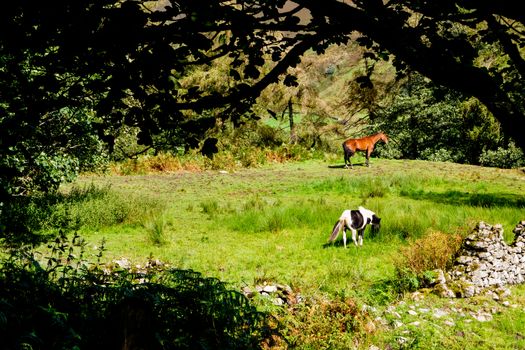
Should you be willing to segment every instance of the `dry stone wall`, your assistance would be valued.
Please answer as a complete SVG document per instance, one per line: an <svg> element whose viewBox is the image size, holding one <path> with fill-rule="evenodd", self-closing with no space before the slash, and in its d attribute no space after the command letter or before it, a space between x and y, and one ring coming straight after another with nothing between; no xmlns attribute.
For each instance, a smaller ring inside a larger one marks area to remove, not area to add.
<svg viewBox="0 0 525 350"><path fill-rule="evenodd" d="M508 293L507 285L525 283L525 221L521 221L514 229L515 237L513 243L509 245L503 240L503 227L499 225L490 225L484 222L480 222L473 231L464 241L452 268L446 272L439 271L436 289L439 294L448 297L469 297L483 293L491 293L496 297Z"/></svg>

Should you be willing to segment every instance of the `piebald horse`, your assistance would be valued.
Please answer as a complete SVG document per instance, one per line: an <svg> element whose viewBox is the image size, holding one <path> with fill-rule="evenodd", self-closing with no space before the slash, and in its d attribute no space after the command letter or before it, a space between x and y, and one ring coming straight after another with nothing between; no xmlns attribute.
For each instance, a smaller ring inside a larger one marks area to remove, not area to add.
<svg viewBox="0 0 525 350"><path fill-rule="evenodd" d="M382 132L369 136L355 139L349 139L342 143L344 154L345 168L349 168L347 163L349 163L350 167L353 168L350 158L352 156L358 151L366 151L366 166L369 166L369 160L370 156L374 149L375 144L381 139L385 144L388 143L388 137Z"/></svg>
<svg viewBox="0 0 525 350"><path fill-rule="evenodd" d="M329 242L333 242L338 236L341 230L343 231L343 239L345 249L346 247L346 230L349 229L352 233L352 239L355 245L358 246L358 242L356 239L356 234L358 235L359 245L362 246L363 242L363 237L364 231L367 225L370 224L373 232L378 232L380 228L380 223L381 219L372 211L361 206L356 210L344 210L338 221L334 225L331 236L329 238Z"/></svg>

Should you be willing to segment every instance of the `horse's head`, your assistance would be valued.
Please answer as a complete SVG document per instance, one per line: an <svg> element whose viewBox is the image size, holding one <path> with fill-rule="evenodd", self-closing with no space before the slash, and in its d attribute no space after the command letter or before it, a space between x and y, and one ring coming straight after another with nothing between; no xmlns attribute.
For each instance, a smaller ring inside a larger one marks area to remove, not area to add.
<svg viewBox="0 0 525 350"><path fill-rule="evenodd" d="M374 214L373 216L372 214L372 219L370 223L372 231L372 232L374 235L379 232L380 228L380 226L381 218L380 218Z"/></svg>
<svg viewBox="0 0 525 350"><path fill-rule="evenodd" d="M382 132L380 132L379 135L381 140L386 144L388 143L388 138L386 134Z"/></svg>

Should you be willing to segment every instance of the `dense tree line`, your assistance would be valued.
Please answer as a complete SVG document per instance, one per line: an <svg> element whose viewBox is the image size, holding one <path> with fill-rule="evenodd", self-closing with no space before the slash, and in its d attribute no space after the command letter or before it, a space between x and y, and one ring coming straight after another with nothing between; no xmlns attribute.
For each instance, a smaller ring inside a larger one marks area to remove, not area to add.
<svg viewBox="0 0 525 350"><path fill-rule="evenodd" d="M514 142L502 133L500 125L486 107L477 100L445 87L439 86L417 74L412 73L395 89L386 106L374 106L371 115L372 124L377 128L387 129L392 140L390 147L380 147L378 151L381 156L389 158L416 159L451 162L510 168L524 165L523 152L515 146Z"/></svg>

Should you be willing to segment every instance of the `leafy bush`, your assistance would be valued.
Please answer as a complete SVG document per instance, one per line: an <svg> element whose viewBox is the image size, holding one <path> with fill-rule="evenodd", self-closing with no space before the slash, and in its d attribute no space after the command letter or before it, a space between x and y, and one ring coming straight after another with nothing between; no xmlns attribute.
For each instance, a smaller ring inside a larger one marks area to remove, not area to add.
<svg viewBox="0 0 525 350"><path fill-rule="evenodd" d="M511 168L520 167L525 165L525 160L523 152L521 149L517 148L513 142L510 142L507 148L499 147L495 150L484 150L479 158L479 163L484 166L496 167L501 168Z"/></svg>
<svg viewBox="0 0 525 350"><path fill-rule="evenodd" d="M456 161L456 159L453 154L452 150L442 148L436 150L432 149L427 149L422 152L421 157L422 159L437 162L452 162Z"/></svg>
<svg viewBox="0 0 525 350"><path fill-rule="evenodd" d="M16 196L52 192L56 191L61 183L73 181L80 171L93 171L106 167L108 158L106 145L99 139L95 126L95 118L88 109L80 108L56 108L51 112L40 115L36 112L25 114L17 114L12 111L0 117L0 123L3 132L4 142L0 143L0 196ZM25 93L27 88L20 90Z"/></svg>
<svg viewBox="0 0 525 350"><path fill-rule="evenodd" d="M259 349L264 340L275 334L275 327L271 326L269 316L256 310L241 293L227 289L225 284L216 279L203 277L199 273L185 270L164 269L151 261L142 270L114 269L100 264L100 253L95 264L83 260L85 243L77 236L70 240L63 235L51 245L49 258L39 260L35 251L19 250L0 262L0 333L3 349L67 349L124 348L178 349Z"/></svg>

